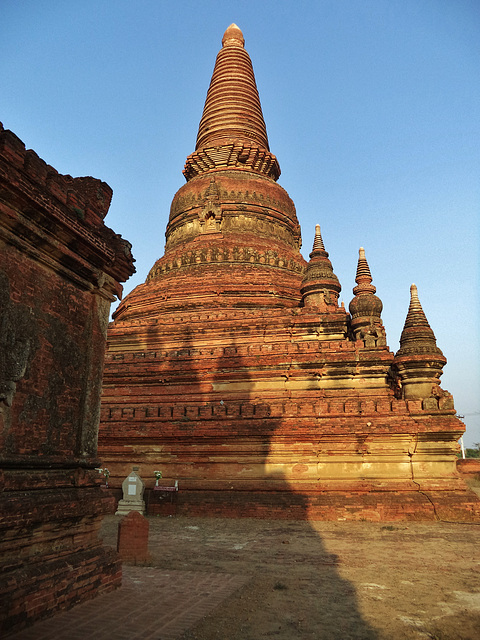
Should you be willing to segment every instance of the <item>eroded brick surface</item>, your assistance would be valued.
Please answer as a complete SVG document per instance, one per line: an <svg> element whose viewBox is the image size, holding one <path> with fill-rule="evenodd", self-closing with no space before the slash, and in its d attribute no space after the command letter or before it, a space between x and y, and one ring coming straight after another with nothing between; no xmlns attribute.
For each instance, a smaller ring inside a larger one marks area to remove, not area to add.
<svg viewBox="0 0 480 640"><path fill-rule="evenodd" d="M0 628L4 631L22 627L37 619L120 585L121 569L116 554L103 548L97 534L103 515L113 509L113 498L101 485L98 472L97 439L104 347L110 304L133 269L129 245L102 223L111 199L111 189L98 179L61 176L21 142L12 132L0 128L0 466Z"/></svg>

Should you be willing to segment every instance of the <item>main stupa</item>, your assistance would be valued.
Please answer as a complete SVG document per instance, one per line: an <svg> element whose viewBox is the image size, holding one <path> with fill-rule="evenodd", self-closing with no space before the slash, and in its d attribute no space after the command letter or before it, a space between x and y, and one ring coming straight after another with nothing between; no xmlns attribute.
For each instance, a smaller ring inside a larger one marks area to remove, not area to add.
<svg viewBox="0 0 480 640"><path fill-rule="evenodd" d="M451 395L438 386L445 360L425 316L414 284L399 351L394 355L387 346L381 317L382 303L377 296L364 250L360 249L353 297L348 310L338 304L340 288L318 227L308 263L300 253L301 235L293 201L277 182L281 169L270 149L252 66L241 30L233 23L224 34L201 118L195 151L187 158L184 173L187 182L174 196L166 232L165 254L153 266L145 282L124 298L109 326L98 453L110 471L110 485L118 489L134 465L150 491L155 483L154 471L161 470L164 484L178 482L177 511L185 514L352 520L439 519L466 520L480 517L477 497L468 491L456 471L456 454L464 426L456 416Z"/></svg>

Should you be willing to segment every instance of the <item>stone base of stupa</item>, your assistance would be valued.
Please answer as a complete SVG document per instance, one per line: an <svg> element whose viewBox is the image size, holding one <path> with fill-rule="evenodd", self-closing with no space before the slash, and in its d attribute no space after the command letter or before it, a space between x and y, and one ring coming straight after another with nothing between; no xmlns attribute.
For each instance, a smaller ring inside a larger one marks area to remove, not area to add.
<svg viewBox="0 0 480 640"><path fill-rule="evenodd" d="M194 517L219 517L303 520L388 522L395 521L431 521L480 522L480 502L476 494L466 489L455 491L378 491L322 492L298 493L286 491L280 492L248 492L184 491L178 500L176 514Z"/></svg>

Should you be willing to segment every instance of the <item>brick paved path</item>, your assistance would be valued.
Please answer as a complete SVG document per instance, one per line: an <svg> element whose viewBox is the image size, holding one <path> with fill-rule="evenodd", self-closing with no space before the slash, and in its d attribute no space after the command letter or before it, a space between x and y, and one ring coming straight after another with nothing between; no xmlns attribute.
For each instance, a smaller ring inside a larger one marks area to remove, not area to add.
<svg viewBox="0 0 480 640"><path fill-rule="evenodd" d="M30 628L9 636L7 640L174 640L208 614L221 602L249 580L248 576L192 571L163 570L150 567L123 566L123 586L115 591L79 605L70 610L38 623Z"/></svg>

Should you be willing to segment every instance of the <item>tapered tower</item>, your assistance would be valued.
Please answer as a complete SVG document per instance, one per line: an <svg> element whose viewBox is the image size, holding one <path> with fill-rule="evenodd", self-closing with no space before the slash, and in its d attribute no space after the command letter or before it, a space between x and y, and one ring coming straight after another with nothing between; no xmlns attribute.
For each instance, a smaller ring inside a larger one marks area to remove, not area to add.
<svg viewBox="0 0 480 640"><path fill-rule="evenodd" d="M401 382L403 397L408 398L424 399L432 397L436 392L446 359L436 342L435 336L428 322L420 302L416 285L412 284L410 289L411 299L404 327L400 339L400 348L396 354L394 362L394 366L398 373Z"/></svg>
<svg viewBox="0 0 480 640"><path fill-rule="evenodd" d="M354 298L350 303L349 308L351 316L351 320L350 324L354 339L363 340L365 346L378 345L386 345L385 332L381 318L381 314L383 307L381 300L375 295L376 289L372 282L372 278L370 270L365 254L364 248L360 247L359 252L359 256L355 281L357 285L353 288Z"/></svg>
<svg viewBox="0 0 480 640"><path fill-rule="evenodd" d="M226 31L216 61L199 128L195 150L187 159L183 173L188 182L177 192L172 203L166 233L165 254L153 266L144 285L119 306L115 319L158 313L158 298L166 299L170 308L209 308L227 305L239 307L262 306L298 306L301 297L299 289L306 263L300 253L301 235L294 205L285 190L276 182L281 172L276 157L271 153L251 61L245 49L242 31L233 23Z"/></svg>
<svg viewBox="0 0 480 640"><path fill-rule="evenodd" d="M184 170L186 181L173 198L166 231L165 251L145 279L120 305L109 328L99 446L104 465L111 469L110 484L118 488L134 464L145 482L149 513L159 513L166 508L154 490L154 470L162 470L164 484L178 481L177 510L187 514L336 519L432 519L444 512L451 518L474 517L476 502L455 473L457 442L464 429L445 393L422 398L398 391L409 361L416 356L389 351L381 318L382 304L376 294L363 248L360 255L350 315L339 301L340 284L318 227L308 263L300 254L300 230L293 201L279 184L280 166L270 149L253 70L240 29L232 24L226 31L215 64L193 152L187 158Z"/></svg>

